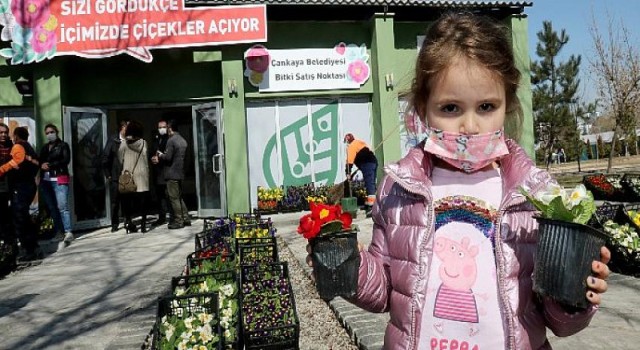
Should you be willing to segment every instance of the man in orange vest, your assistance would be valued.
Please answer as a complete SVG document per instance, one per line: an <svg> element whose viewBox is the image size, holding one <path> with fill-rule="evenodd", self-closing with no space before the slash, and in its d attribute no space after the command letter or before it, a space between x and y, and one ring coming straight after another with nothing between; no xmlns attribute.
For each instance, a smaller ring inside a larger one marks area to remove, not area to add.
<svg viewBox="0 0 640 350"><path fill-rule="evenodd" d="M367 195L365 206L367 217L371 217L371 210L375 200L376 186L376 175L378 163L376 157L370 148L364 141L356 139L351 133L347 133L344 138L344 142L347 143L347 157L346 172L347 176L352 176L351 173L353 164L362 172L365 184Z"/></svg>

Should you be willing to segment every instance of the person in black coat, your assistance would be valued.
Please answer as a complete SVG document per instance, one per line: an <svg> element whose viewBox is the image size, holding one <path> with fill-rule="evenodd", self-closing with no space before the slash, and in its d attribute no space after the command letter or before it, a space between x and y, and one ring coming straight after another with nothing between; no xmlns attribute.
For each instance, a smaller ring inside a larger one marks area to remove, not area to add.
<svg viewBox="0 0 640 350"><path fill-rule="evenodd" d="M120 197L118 189L118 180L122 170L122 164L118 157L119 148L124 145L123 141L125 140L125 132L128 122L124 120L119 122L119 128L118 132L111 136L104 147L102 159L102 166L105 177L109 185L111 210L111 232L117 231L119 226L120 201Z"/></svg>
<svg viewBox="0 0 640 350"><path fill-rule="evenodd" d="M47 124L44 129L48 143L42 146L40 153L40 166L41 170L40 193L54 222L54 229L56 232L55 240L63 240L67 243L71 242L74 238L71 228L71 218L68 204L69 200L69 173L68 166L71 160L71 154L69 145L60 139L58 128L52 124Z"/></svg>
<svg viewBox="0 0 640 350"><path fill-rule="evenodd" d="M150 154L151 155L150 160L153 165L153 169L155 176L155 196L157 200L158 208L158 219L154 222L154 226L162 225L166 223L166 214L169 213L169 222L173 221L173 213L166 194L166 183L164 176L163 169L166 163L157 157L158 152L163 153L166 151L166 147L169 136L167 122L161 119L158 123L158 127Z"/></svg>
<svg viewBox="0 0 640 350"><path fill-rule="evenodd" d="M29 134L25 127L16 127L13 132L14 142L11 152L11 160L5 163L0 165L0 176L7 175L9 178L9 185L12 193L11 202L11 211L15 231L25 252L22 260L26 261L36 259L38 245L36 227L30 216L29 208L35 196L37 189L35 179L38 173L39 167L36 153L32 146L27 142Z"/></svg>

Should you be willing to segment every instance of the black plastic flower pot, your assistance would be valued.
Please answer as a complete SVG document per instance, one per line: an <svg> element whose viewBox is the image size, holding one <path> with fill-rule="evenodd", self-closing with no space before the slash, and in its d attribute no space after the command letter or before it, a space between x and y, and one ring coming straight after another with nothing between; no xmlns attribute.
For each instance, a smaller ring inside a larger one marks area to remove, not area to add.
<svg viewBox="0 0 640 350"><path fill-rule="evenodd" d="M333 233L320 236L310 240L317 290L321 298L326 301L332 300L336 296L341 296L347 298L352 298L357 294L358 274L361 258L358 250L357 231L348 231L350 232Z"/></svg>
<svg viewBox="0 0 640 350"><path fill-rule="evenodd" d="M539 231L534 273L533 290L540 295L548 296L562 304L579 308L586 308L591 303L586 299L587 287L586 280L591 274L593 260L600 260L600 248L606 244L606 234L589 226L569 222L537 218L539 225Z"/></svg>

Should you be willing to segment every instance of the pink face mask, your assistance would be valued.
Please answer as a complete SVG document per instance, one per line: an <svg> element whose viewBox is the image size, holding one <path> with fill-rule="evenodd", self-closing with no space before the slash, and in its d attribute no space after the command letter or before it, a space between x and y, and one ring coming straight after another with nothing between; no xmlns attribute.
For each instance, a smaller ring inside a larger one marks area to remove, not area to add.
<svg viewBox="0 0 640 350"><path fill-rule="evenodd" d="M426 131L427 137L424 148L425 151L432 154L453 166L468 173L474 172L483 168L505 155L509 153L505 142L503 128L497 131L484 134L472 135L466 135L458 133L447 132L429 127L428 126Z"/></svg>

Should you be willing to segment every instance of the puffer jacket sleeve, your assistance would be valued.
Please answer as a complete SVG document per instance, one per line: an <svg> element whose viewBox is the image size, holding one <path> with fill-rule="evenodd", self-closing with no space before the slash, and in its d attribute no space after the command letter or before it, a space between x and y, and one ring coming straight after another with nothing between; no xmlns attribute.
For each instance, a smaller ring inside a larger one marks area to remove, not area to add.
<svg viewBox="0 0 640 350"><path fill-rule="evenodd" d="M391 286L389 274L389 258L387 238L385 232L387 226L383 216L384 208L385 189L393 184L391 178L385 177L380 185L376 200L373 207L372 216L374 224L371 243L368 249L360 252L361 264L359 269L358 290L357 297L349 301L360 307L371 312L381 313L389 310L389 300L391 292Z"/></svg>
<svg viewBox="0 0 640 350"><path fill-rule="evenodd" d="M564 307L550 298L545 297L543 301L545 322L547 326L556 336L561 337L570 336L579 332L587 327L598 309L598 306L592 305L585 310L573 313L566 311Z"/></svg>

